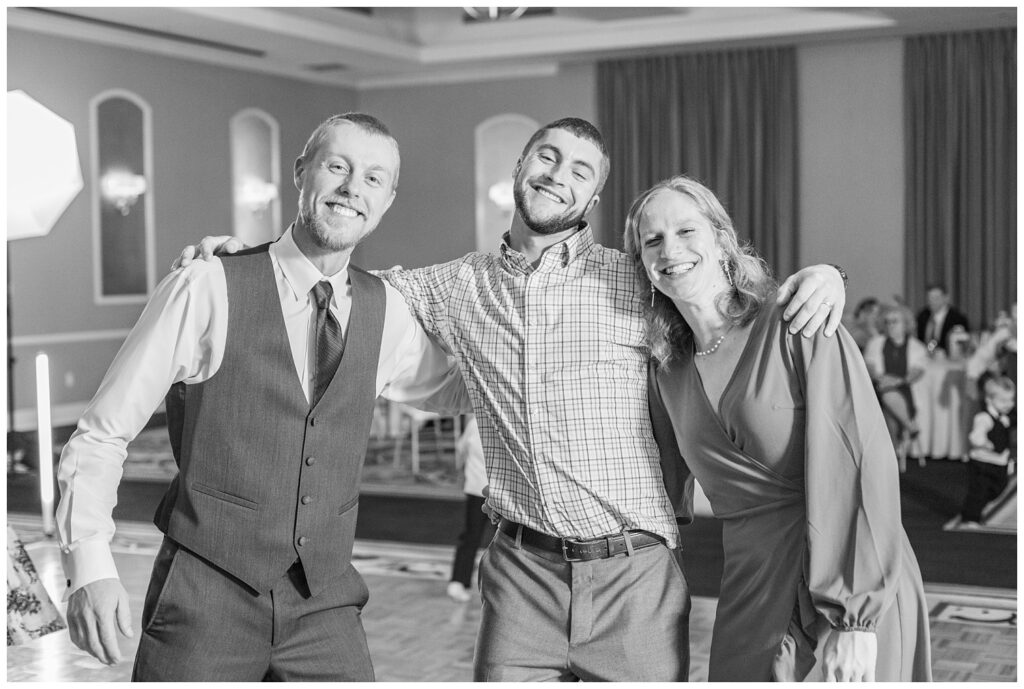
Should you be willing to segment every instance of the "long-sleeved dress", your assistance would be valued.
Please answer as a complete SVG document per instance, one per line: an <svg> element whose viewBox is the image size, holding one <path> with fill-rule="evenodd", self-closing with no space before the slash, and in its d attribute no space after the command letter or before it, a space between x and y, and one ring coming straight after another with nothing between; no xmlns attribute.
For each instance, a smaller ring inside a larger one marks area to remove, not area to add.
<svg viewBox="0 0 1024 689"><path fill-rule="evenodd" d="M709 680L804 680L815 663L813 652L829 628L877 632L876 681L931 679L927 608L917 561L901 524L897 462L872 385L857 345L844 329L832 337L789 335L781 319L781 309L768 305L755 319L743 352L716 409L712 409L691 354L667 367L651 369L652 418L669 418L679 451L708 497L716 517L723 520L724 569L711 649ZM675 480L682 475L677 469L665 472Z"/></svg>

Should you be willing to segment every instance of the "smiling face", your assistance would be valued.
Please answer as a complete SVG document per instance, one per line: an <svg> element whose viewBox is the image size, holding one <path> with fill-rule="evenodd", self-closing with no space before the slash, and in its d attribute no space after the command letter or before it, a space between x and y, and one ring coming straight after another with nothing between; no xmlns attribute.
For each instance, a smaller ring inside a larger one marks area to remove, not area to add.
<svg viewBox="0 0 1024 689"><path fill-rule="evenodd" d="M296 223L295 238L301 249L310 244L321 252L350 251L376 227L396 196L394 186L399 171L399 159L396 146L391 139L365 130L356 124L344 121L330 128L320 145L295 162L295 183L300 193L298 219Z"/></svg>
<svg viewBox="0 0 1024 689"><path fill-rule="evenodd" d="M716 240L717 231L692 198L685 194L669 189L662 189L651 196L641 212L637 229L642 261L652 285L675 302L711 304L717 295L730 288L721 264L724 255Z"/></svg>
<svg viewBox="0 0 1024 689"><path fill-rule="evenodd" d="M541 135L517 164L513 189L517 212L530 230L543 235L555 234L576 227L600 200L597 195L604 156L596 145L565 130L556 128L547 130Z"/></svg>

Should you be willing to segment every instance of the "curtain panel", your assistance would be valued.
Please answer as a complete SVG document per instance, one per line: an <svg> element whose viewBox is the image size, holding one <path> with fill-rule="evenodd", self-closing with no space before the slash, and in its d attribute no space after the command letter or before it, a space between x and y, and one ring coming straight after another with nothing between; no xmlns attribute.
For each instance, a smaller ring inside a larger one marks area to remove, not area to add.
<svg viewBox="0 0 1024 689"><path fill-rule="evenodd" d="M905 293L911 306L923 304L928 283L945 283L955 304L968 315L973 329L991 322L998 311L1007 308L1016 298L1016 29L1006 29L913 37L905 40L906 212Z"/></svg>
<svg viewBox="0 0 1024 689"><path fill-rule="evenodd" d="M675 55L599 62L597 74L598 117L613 164L602 198L603 244L621 247L625 217L632 202L639 193L667 177L682 173L695 177L715 192L732 218L739 236L752 244L778 275L789 275L797 266L797 83L795 49L790 47Z"/></svg>

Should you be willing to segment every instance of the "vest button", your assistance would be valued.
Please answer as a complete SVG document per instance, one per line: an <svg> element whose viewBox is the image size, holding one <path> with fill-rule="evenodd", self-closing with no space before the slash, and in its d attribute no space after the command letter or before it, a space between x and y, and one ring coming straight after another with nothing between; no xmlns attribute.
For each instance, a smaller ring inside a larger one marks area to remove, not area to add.
<svg viewBox="0 0 1024 689"><path fill-rule="evenodd" d="M297 543L300 546L304 546L308 542L308 538L304 536L298 538Z"/></svg>
<svg viewBox="0 0 1024 689"><path fill-rule="evenodd" d="M313 499L310 495L305 495L301 497L301 502L303 505L307 505L311 503Z"/></svg>
<svg viewBox="0 0 1024 689"><path fill-rule="evenodd" d="M306 458L305 462L307 466L311 466L315 464L317 460L314 456L310 456Z"/></svg>
<svg viewBox="0 0 1024 689"><path fill-rule="evenodd" d="M310 426L315 426L315 417L310 417L309 422Z"/></svg>

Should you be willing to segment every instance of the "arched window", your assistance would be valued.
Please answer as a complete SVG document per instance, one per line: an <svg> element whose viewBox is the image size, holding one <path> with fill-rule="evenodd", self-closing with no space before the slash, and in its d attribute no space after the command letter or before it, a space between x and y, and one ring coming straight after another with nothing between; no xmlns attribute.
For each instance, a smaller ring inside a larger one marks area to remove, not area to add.
<svg viewBox="0 0 1024 689"><path fill-rule="evenodd" d="M155 265L153 227L151 107L135 94L122 90L109 90L98 95L90 101L91 124L94 269L94 300L99 304L145 302L154 285Z"/></svg>
<svg viewBox="0 0 1024 689"><path fill-rule="evenodd" d="M487 119L475 128L476 186L476 227L477 251L496 252L500 246L502 236L509 228L514 206L512 187L514 167L526 143L539 126L535 120L519 114L504 114Z"/></svg>
<svg viewBox="0 0 1024 689"><path fill-rule="evenodd" d="M279 128L276 119L261 110L251 108L240 111L231 119L230 126L232 169L234 235L251 247L276 239L281 232Z"/></svg>

